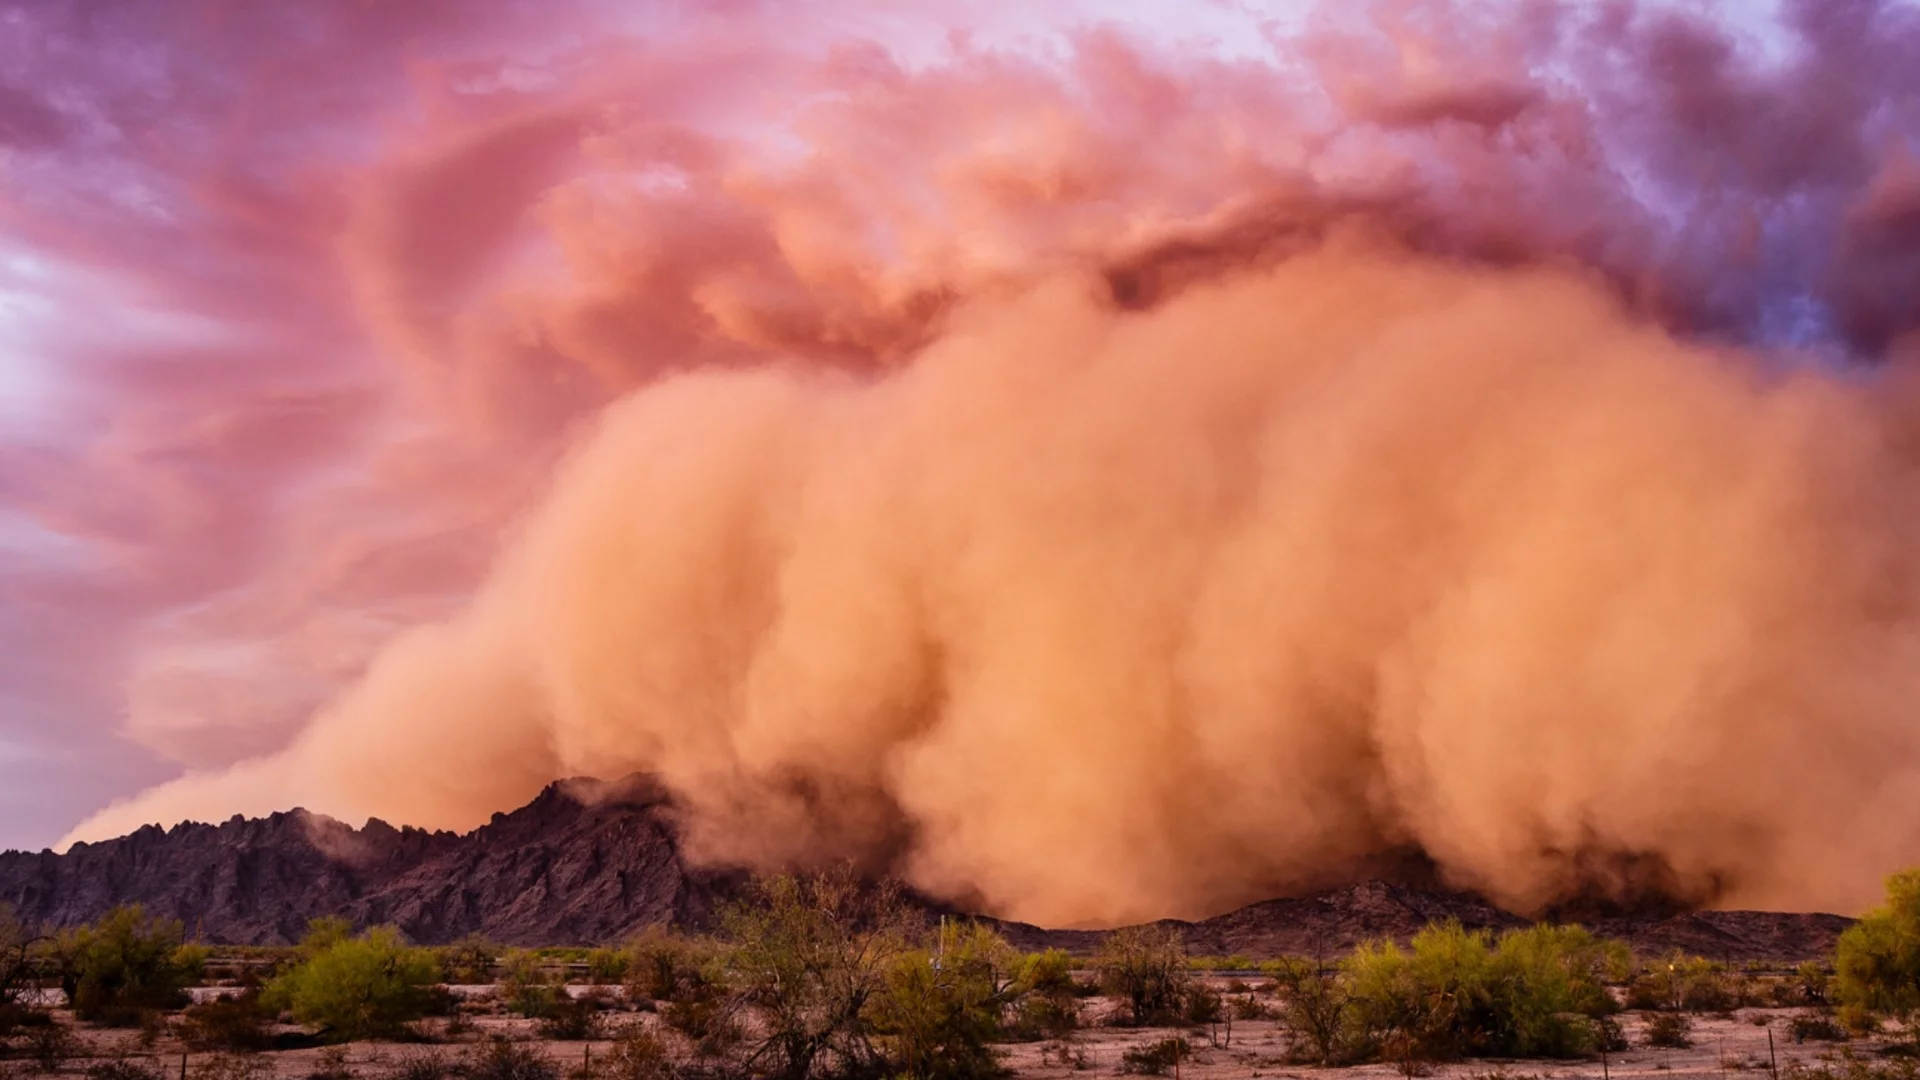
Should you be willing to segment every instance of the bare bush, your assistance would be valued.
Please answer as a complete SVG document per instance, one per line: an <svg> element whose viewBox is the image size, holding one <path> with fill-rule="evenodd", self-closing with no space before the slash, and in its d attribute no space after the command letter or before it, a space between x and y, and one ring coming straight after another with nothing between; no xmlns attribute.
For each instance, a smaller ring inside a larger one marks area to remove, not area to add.
<svg viewBox="0 0 1920 1080"><path fill-rule="evenodd" d="M1140 926L1118 929L1107 936L1093 961L1102 991L1121 1000L1126 1017L1135 1027L1177 1020L1191 977L1185 950L1178 931L1170 927Z"/></svg>
<svg viewBox="0 0 1920 1080"><path fill-rule="evenodd" d="M537 1050L496 1035L488 1040L460 1063L461 1071L468 1080L559 1080L559 1070L555 1063Z"/></svg>
<svg viewBox="0 0 1920 1080"><path fill-rule="evenodd" d="M1170 1037L1123 1053L1121 1072L1142 1075L1162 1075L1189 1056L1191 1048L1184 1038Z"/></svg>
<svg viewBox="0 0 1920 1080"><path fill-rule="evenodd" d="M156 1061L127 1058L120 1058L99 1062L89 1067L85 1074L88 1080L167 1080L165 1072Z"/></svg>
<svg viewBox="0 0 1920 1080"><path fill-rule="evenodd" d="M190 1075L193 1080L273 1080L273 1065L261 1055L245 1053L217 1053L202 1056L194 1062Z"/></svg>

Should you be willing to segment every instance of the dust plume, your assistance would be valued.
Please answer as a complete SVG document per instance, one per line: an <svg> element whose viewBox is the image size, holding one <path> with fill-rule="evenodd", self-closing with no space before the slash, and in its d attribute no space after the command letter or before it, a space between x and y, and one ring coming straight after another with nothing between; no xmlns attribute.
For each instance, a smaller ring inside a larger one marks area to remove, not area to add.
<svg viewBox="0 0 1920 1080"><path fill-rule="evenodd" d="M685 374L615 404L557 477L553 494L464 617L408 634L286 753L231 775L157 790L136 813L222 802L249 780L430 825L472 822L560 775L656 770L690 807L701 854L764 863L896 848L913 882L1042 924L1092 923L1214 911L1308 882L1394 845L1419 845L1451 879L1527 908L1593 885L1619 854L1657 855L1681 892L1753 904L1847 906L1886 866L1919 853L1905 813L1920 756L1910 710L1920 688L1914 468L1905 396L1817 375L1762 375L1745 359L1685 345L1627 315L1578 274L1461 269L1354 239L1183 295L1148 314L1118 314L1092 281L1071 279L965 312L907 369L874 379L790 369Z"/></svg>
<svg viewBox="0 0 1920 1080"><path fill-rule="evenodd" d="M679 127L579 133L604 98L488 129L651 170L644 215L586 185L547 190L534 216L568 258L564 277L519 279L435 340L386 274L378 321L413 353L456 352L495 316L564 353L590 383L565 458L463 612L405 631L283 749L221 771L195 772L100 813L74 835L100 838L138 823L291 804L430 826L471 826L561 776L656 772L683 805L698 857L767 866L855 856L994 913L1059 927L1203 914L1338 879L1371 860L1415 848L1448 880L1520 910L1649 890L1707 904L1851 910L1920 848L1908 808L1920 783L1920 402L1899 345L1919 321L1911 169L1897 138L1913 90L1881 46L1920 37L1889 5L1855 4L1852 23L1811 2L1792 6L1801 54L1777 69L1742 68L1712 28L1615 4L1588 24L1555 5L1522 5L1479 52L1433 28L1311 37L1288 71L1314 75L1313 92L1243 65L1168 59L1099 33L1083 40L1070 72L977 53L919 72L850 48L817 74L843 95L801 123L811 154L787 172L744 162L740 142ZM461 398L545 416L523 354L459 377ZM373 259L396 212L384 202L352 258ZM1678 232L1657 184L1700 195ZM530 167L514 183L560 183Z"/></svg>

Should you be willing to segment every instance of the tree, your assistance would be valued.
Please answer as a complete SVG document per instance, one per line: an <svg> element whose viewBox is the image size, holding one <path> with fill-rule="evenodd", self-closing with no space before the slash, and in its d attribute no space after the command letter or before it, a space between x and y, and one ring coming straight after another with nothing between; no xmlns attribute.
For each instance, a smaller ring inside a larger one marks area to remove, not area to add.
<svg viewBox="0 0 1920 1080"><path fill-rule="evenodd" d="M1323 1066L1341 1063L1348 1050L1347 1040L1352 1024L1350 1015L1351 1003L1342 974L1319 962L1294 957L1283 960L1269 968L1282 991L1281 1019L1298 1046L1302 1046L1314 1062Z"/></svg>
<svg viewBox="0 0 1920 1080"><path fill-rule="evenodd" d="M27 993L34 988L39 966L34 951L37 940L14 914L11 907L0 903L0 1037L6 1037L27 1011Z"/></svg>
<svg viewBox="0 0 1920 1080"><path fill-rule="evenodd" d="M142 1011L175 1008L185 1002L184 988L197 978L206 958L204 949L183 944L183 923L147 915L140 905L113 908L98 923L63 933L56 946L62 984L79 1018L123 1026L138 1022Z"/></svg>
<svg viewBox="0 0 1920 1080"><path fill-rule="evenodd" d="M1920 870L1907 870L1891 876L1886 883L1887 902L1863 915L1857 923L1842 934L1837 944L1835 994L1842 1007L1885 1015L1910 1026L1920 1005Z"/></svg>
<svg viewBox="0 0 1920 1080"><path fill-rule="evenodd" d="M1170 927L1140 926L1119 929L1109 934L1096 955L1094 964L1103 992L1123 1000L1135 1025L1144 1025L1171 1018L1176 1014L1191 978L1184 946L1178 931Z"/></svg>
<svg viewBox="0 0 1920 1080"><path fill-rule="evenodd" d="M975 922L941 927L932 950L918 950L902 955L888 974L885 993L877 1002L875 1023L895 1075L923 1080L961 1080L997 1076L1001 1070L988 1045L1003 1033L1006 1008L1021 994L1018 978L1024 966L1023 958L996 932Z"/></svg>
<svg viewBox="0 0 1920 1080"><path fill-rule="evenodd" d="M799 877L783 875L757 882L754 900L728 909L722 922L732 946L727 960L740 986L737 1000L759 1010L758 1036L744 1063L748 1072L799 1080L825 1068L857 1073L881 1071L886 1062L874 1042L875 1006L900 958L909 950L918 922L891 884L863 887L848 866L838 870Z"/></svg>
<svg viewBox="0 0 1920 1080"><path fill-rule="evenodd" d="M308 958L270 984L264 999L273 1005L290 1009L299 1023L315 1028L331 1040L350 1041L395 1033L428 1012L432 1001L430 990L439 980L438 966L432 952L407 945L397 929L378 926L356 937L339 939L327 927L317 927L311 938L315 945Z"/></svg>

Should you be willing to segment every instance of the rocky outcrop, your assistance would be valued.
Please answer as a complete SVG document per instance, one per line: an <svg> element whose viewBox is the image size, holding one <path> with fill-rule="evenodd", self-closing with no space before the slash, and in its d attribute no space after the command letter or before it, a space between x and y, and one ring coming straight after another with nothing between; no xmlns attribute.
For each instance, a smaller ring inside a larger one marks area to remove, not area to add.
<svg viewBox="0 0 1920 1080"><path fill-rule="evenodd" d="M644 776L619 781L569 780L550 785L531 803L465 835L394 827L375 819L358 829L303 809L214 825L188 823L166 831L152 826L112 841L76 845L65 854L0 853L0 898L30 923L56 929L94 920L115 904L134 903L181 922L199 939L214 943L273 944L296 940L312 917L341 914L360 926L392 922L418 943L443 943L475 932L509 945L582 944L619 941L652 924L708 929L719 904L742 892L744 873L692 867L683 857L671 801ZM1335 958L1367 938L1407 939L1430 922L1454 918L1469 928L1497 930L1526 923L1470 894L1369 881L1300 898L1270 900L1199 922L1172 921L1194 954L1267 958L1285 954ZM1719 960L1790 962L1827 955L1850 920L1835 915L1707 911L1679 914L1610 915L1585 920L1597 933L1627 940L1648 955L1678 950ZM1017 947L1091 952L1102 933L997 923ZM925 900L929 915L958 913Z"/></svg>
<svg viewBox="0 0 1920 1080"><path fill-rule="evenodd" d="M268 945L296 940L311 918L340 914L360 925L395 923L414 941L437 944L476 932L510 945L617 940L653 923L701 926L712 918L716 899L739 882L739 874L691 869L682 858L669 802L656 786L639 776L614 783L575 779L550 785L532 803L464 835L391 826L376 819L357 829L303 809L215 825L188 823L166 830L150 826L118 839L74 846L66 853L0 853L0 899L29 923L56 929L91 921L115 904L132 903L184 923L190 933L209 942Z"/></svg>

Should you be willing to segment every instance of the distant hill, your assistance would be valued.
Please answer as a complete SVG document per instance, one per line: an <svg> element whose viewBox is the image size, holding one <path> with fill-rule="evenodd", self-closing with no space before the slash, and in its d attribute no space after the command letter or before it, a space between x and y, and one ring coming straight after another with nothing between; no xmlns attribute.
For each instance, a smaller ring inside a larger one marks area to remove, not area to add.
<svg viewBox="0 0 1920 1080"><path fill-rule="evenodd" d="M277 944L296 940L311 918L339 914L359 925L394 923L416 942L443 943L476 932L508 945L583 944L619 941L648 926L664 924L695 930L711 927L717 906L740 892L747 878L741 872L692 867L683 857L667 794L648 778L638 776L619 781L569 780L549 785L531 803L466 834L396 828L374 819L360 830L302 809L214 825L190 823L163 830L152 825L115 840L75 845L67 854L0 852L0 903L10 904L27 922L55 928L92 921L115 904L136 902L183 923L204 941L231 944ZM1304 897L1269 900L1200 922L1174 922L1194 954L1267 958L1282 954L1338 956L1366 937L1408 938L1429 921L1452 918L1471 928L1499 929L1526 923L1470 894L1369 881ZM1836 915L1711 911L1589 919L1586 925L1652 954L1675 949L1726 961L1795 961L1827 955L1850 920ZM1059 947L1082 953L1097 946L1101 933L997 923L1021 948Z"/></svg>

